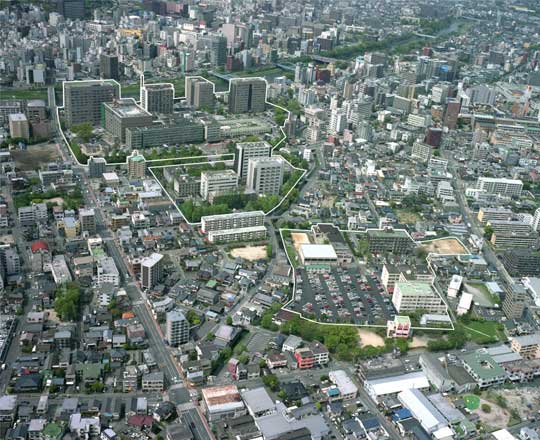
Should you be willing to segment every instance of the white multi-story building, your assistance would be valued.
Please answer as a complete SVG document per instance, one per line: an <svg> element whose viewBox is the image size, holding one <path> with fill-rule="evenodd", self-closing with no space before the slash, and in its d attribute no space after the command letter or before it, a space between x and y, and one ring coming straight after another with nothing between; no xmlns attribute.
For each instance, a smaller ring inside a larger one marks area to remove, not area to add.
<svg viewBox="0 0 540 440"><path fill-rule="evenodd" d="M447 311L447 307L441 297L437 294L429 283L415 281L413 282L397 282L395 285L392 301L398 313L409 312L413 312L417 310L424 310L428 313L439 314L445 314Z"/></svg>
<svg viewBox="0 0 540 440"><path fill-rule="evenodd" d="M479 177L477 183L476 188L487 193L500 195L509 197L516 196L520 196L523 188L523 181L516 179L498 178L484 177Z"/></svg>
<svg viewBox="0 0 540 440"><path fill-rule="evenodd" d="M258 142L248 142L238 143L236 146L235 167L237 175L241 179L246 179L248 172L248 165L250 159L270 157L272 146L267 142L262 141Z"/></svg>
<svg viewBox="0 0 540 440"><path fill-rule="evenodd" d="M189 323L186 317L181 311L177 310L173 310L168 312L166 316L166 336L168 343L172 346L176 346L184 344L189 341Z"/></svg>
<svg viewBox="0 0 540 440"><path fill-rule="evenodd" d="M279 194L281 186L283 182L284 163L282 158L278 157L270 157L266 158L250 159L248 164L247 185L247 192L253 192L259 195L272 195Z"/></svg>
<svg viewBox="0 0 540 440"><path fill-rule="evenodd" d="M103 257L99 259L97 266L97 283L100 285L107 283L109 283L117 287L120 285L120 274L118 269L112 257Z"/></svg>
<svg viewBox="0 0 540 440"><path fill-rule="evenodd" d="M238 188L238 176L233 170L224 170L220 171L206 171L201 173L200 194L203 199L208 200L210 196L220 195L230 193Z"/></svg>
<svg viewBox="0 0 540 440"><path fill-rule="evenodd" d="M157 253L152 253L149 257L145 257L141 262L141 286L144 288L150 289L160 282L163 275L163 261L164 255Z"/></svg>
<svg viewBox="0 0 540 440"><path fill-rule="evenodd" d="M243 228L257 226L263 226L264 222L264 217L265 215L263 211L248 211L246 212L206 216L201 217L201 229L204 234L208 233L211 231L219 231Z"/></svg>

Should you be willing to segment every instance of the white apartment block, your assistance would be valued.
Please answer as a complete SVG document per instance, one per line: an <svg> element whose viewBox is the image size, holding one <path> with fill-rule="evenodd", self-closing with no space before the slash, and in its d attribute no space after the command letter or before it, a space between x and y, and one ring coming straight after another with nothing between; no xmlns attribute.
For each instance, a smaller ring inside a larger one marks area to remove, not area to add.
<svg viewBox="0 0 540 440"><path fill-rule="evenodd" d="M208 233L211 231L219 231L244 228L248 227L261 226L264 224L264 219L265 215L263 211L248 211L246 212L207 216L201 217L201 229L204 234Z"/></svg>
<svg viewBox="0 0 540 440"><path fill-rule="evenodd" d="M477 181L476 189L487 193L500 195L509 197L516 196L520 196L523 188L523 183L521 180L513 179L501 178L479 177Z"/></svg>

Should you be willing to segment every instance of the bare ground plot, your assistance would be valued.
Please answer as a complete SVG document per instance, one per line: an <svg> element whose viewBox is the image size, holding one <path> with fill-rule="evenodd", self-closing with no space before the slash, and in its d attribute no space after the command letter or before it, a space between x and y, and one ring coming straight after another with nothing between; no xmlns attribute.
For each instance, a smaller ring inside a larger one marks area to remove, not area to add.
<svg viewBox="0 0 540 440"><path fill-rule="evenodd" d="M507 404L507 408L516 409L521 419L524 420L528 419L532 417L536 417L540 408L540 401L538 397L538 389L533 387L521 387L516 389L494 390L494 394L503 396Z"/></svg>
<svg viewBox="0 0 540 440"><path fill-rule="evenodd" d="M413 340L409 344L409 348L413 349L416 348L423 348L427 347L428 343L431 339L425 336L413 336Z"/></svg>
<svg viewBox="0 0 540 440"><path fill-rule="evenodd" d="M482 423L492 428L499 429L506 428L510 419L510 415L508 411L504 409L492 402L484 399L480 398L480 407L472 412L478 415ZM482 404L487 404L491 407L491 411L487 413L482 410Z"/></svg>
<svg viewBox="0 0 540 440"><path fill-rule="evenodd" d="M54 144L37 144L35 145L30 145L27 150L12 150L11 154L15 162L17 167L24 171L34 170L39 169L42 165L56 160L60 158L59 154Z"/></svg>
<svg viewBox="0 0 540 440"><path fill-rule="evenodd" d="M420 215L413 211L405 210L401 209L403 210L398 209L397 211L396 209L396 214L400 223L407 224L414 224L421 219Z"/></svg>
<svg viewBox="0 0 540 440"><path fill-rule="evenodd" d="M361 346L365 346L369 345L375 347L384 347L385 343L384 338L378 334L369 330L359 329L358 334L360 338Z"/></svg>
<svg viewBox="0 0 540 440"><path fill-rule="evenodd" d="M427 242L422 244L422 248L429 253L442 254L468 254L468 252L464 246L457 239L453 238L447 238L443 239Z"/></svg>
<svg viewBox="0 0 540 440"><path fill-rule="evenodd" d="M293 242L294 247L297 252L301 244L308 244L311 242L307 233L303 233L293 232L291 234L291 238Z"/></svg>
<svg viewBox="0 0 540 440"><path fill-rule="evenodd" d="M255 261L267 258L267 251L266 246L248 246L244 247L241 247L231 250L231 255L235 258L239 257L246 260L251 261Z"/></svg>

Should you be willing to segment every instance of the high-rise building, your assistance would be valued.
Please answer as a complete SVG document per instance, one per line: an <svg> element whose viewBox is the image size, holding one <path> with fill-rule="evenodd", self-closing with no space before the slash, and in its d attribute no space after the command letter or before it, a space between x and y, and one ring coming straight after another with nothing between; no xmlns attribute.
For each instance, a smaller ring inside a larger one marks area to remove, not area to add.
<svg viewBox="0 0 540 440"><path fill-rule="evenodd" d="M255 194L272 195L279 194L283 179L284 163L282 158L278 157L268 157L264 158L251 158L248 163L247 186L247 191L257 193Z"/></svg>
<svg viewBox="0 0 540 440"><path fill-rule="evenodd" d="M146 161L143 155L136 150L134 150L131 155L126 158L128 170L128 179L143 179L146 174Z"/></svg>
<svg viewBox="0 0 540 440"><path fill-rule="evenodd" d="M101 157L97 157L91 156L88 160L87 164L88 168L89 178L101 178L102 174L106 172L106 165L107 163L105 158Z"/></svg>
<svg viewBox="0 0 540 440"><path fill-rule="evenodd" d="M540 207L538 208L537 208L534 214L532 224L532 228L535 232L536 231L540 232Z"/></svg>
<svg viewBox="0 0 540 440"><path fill-rule="evenodd" d="M234 114L241 113L259 113L265 111L266 95L266 88L267 84L265 80L260 78L238 78L230 80L230 91L228 99L229 112Z"/></svg>
<svg viewBox="0 0 540 440"><path fill-rule="evenodd" d="M73 81L64 83L64 99L66 126L71 127L74 125L87 122L95 126L100 125L102 112L101 107L103 103L110 103L119 98L120 94L120 88L118 83L112 80L94 80L92 81Z"/></svg>
<svg viewBox="0 0 540 440"><path fill-rule="evenodd" d="M119 80L119 69L118 56L113 54L101 54L100 59L100 75L102 79L110 79Z"/></svg>
<svg viewBox="0 0 540 440"><path fill-rule="evenodd" d="M227 38L222 36L215 36L210 38L210 61L213 66L221 66L225 65L227 57Z"/></svg>
<svg viewBox="0 0 540 440"><path fill-rule="evenodd" d="M198 109L204 108L208 109L212 109L214 105L214 85L209 81L201 77L186 77L185 82L185 92L188 105Z"/></svg>
<svg viewBox="0 0 540 440"><path fill-rule="evenodd" d="M152 125L153 117L150 113L138 105L133 98L122 98L110 103L103 103L104 115L104 128L116 138L123 142L126 142L126 129L148 126Z"/></svg>
<svg viewBox="0 0 540 440"><path fill-rule="evenodd" d="M232 170L222 170L218 171L206 171L201 173L200 194L203 199L208 200L214 196L228 194L235 191L238 187L238 175Z"/></svg>
<svg viewBox="0 0 540 440"><path fill-rule="evenodd" d="M30 129L28 120L24 113L15 113L8 115L10 134L12 138L20 138L28 140L30 137Z"/></svg>
<svg viewBox="0 0 540 440"><path fill-rule="evenodd" d="M85 231L91 234L96 234L96 224L95 211L92 207L87 209L79 209L79 216L80 230L84 232Z"/></svg>
<svg viewBox="0 0 540 440"><path fill-rule="evenodd" d="M440 147L442 140L442 129L437 127L428 127L426 133L426 144L436 148Z"/></svg>
<svg viewBox="0 0 540 440"><path fill-rule="evenodd" d="M152 253L149 257L145 257L141 262L141 286L146 289L150 289L160 282L163 276L163 261L164 255L157 253Z"/></svg>
<svg viewBox="0 0 540 440"><path fill-rule="evenodd" d="M504 300L502 306L503 311L508 319L519 319L523 316L527 295L526 289L522 285L514 284L510 286L507 292Z"/></svg>
<svg viewBox="0 0 540 440"><path fill-rule="evenodd" d="M176 346L186 344L189 340L189 322L185 316L181 311L177 310L173 310L168 312L166 316L166 338L170 346Z"/></svg>
<svg viewBox="0 0 540 440"><path fill-rule="evenodd" d="M165 84L145 84L141 87L140 94L141 107L145 109L147 112L154 113L169 114L173 113L175 89L173 85L164 83Z"/></svg>
<svg viewBox="0 0 540 440"><path fill-rule="evenodd" d="M392 301L398 313L409 312L414 312L417 310L424 310L428 313L438 314L447 312L447 306L437 292L431 287L430 283L426 282L410 281L412 282L397 282L395 285Z"/></svg>
<svg viewBox="0 0 540 440"><path fill-rule="evenodd" d="M85 0L57 0L57 12L62 15L66 18L74 19L83 19L85 16Z"/></svg>
<svg viewBox="0 0 540 440"><path fill-rule="evenodd" d="M249 159L270 157L272 147L269 143L262 141L258 142L245 142L236 144L235 164L235 168L239 178L242 180L247 178Z"/></svg>
<svg viewBox="0 0 540 440"><path fill-rule="evenodd" d="M451 129L455 129L457 125L457 122L461 106L460 102L456 99L448 99L444 116L444 125Z"/></svg>

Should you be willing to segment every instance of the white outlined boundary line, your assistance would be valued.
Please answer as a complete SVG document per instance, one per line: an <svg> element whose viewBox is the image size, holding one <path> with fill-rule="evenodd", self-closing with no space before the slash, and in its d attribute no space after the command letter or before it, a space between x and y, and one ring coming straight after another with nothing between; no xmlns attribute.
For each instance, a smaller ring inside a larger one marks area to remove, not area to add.
<svg viewBox="0 0 540 440"><path fill-rule="evenodd" d="M72 83L107 82L115 84L119 87L119 98L122 99L122 88L121 84L114 80L94 80L64 81L62 84L63 97L62 107L56 107L56 117L59 131L73 158L79 166L87 168L88 164L80 163L73 151L71 145L67 139L61 125L59 109L65 109L65 87L66 83ZM284 157L273 152L288 138L283 128L285 122L279 128L283 136L271 149L271 157L279 157L289 165L293 170L302 171L302 175L294 183L290 189L272 209L265 213L265 217L276 211L287 199L300 182L308 172L307 169L295 167ZM232 83L238 81L258 79L265 82L265 104L283 110L289 118L291 113L288 109L268 101L268 81L263 77L239 77L229 79L229 90L226 92L220 92L219 95L228 93L230 95ZM193 227L202 224L199 222L189 222L174 200L164 187L151 168L159 168L151 165L148 169L154 178L158 183L173 205L180 213L185 222ZM211 156L193 156L188 158L170 158L150 160L144 160L148 163L200 158L204 157L209 158ZM196 78L200 79L212 84L214 97L218 95L215 89L215 82L198 75L186 76L184 80ZM174 100L178 100L186 97L175 97L176 90L173 83L150 83L147 85L171 85L174 92ZM210 163L206 162L196 163L168 165L171 166L184 166ZM106 164L112 166L127 166L127 157L125 162ZM141 86L144 85L144 74L141 77ZM213 163L229 161L227 160L218 160ZM233 153L226 153L222 155L213 155L221 157L226 154L235 154Z"/></svg>
<svg viewBox="0 0 540 440"><path fill-rule="evenodd" d="M330 323L318 321L306 317L300 312L287 307L294 302L296 295L296 269L287 250L287 246L283 235L283 231L294 232L298 232L311 234L313 230L281 228L279 230L282 245L292 270L293 284L293 290L290 299L283 305L282 309L295 314L307 321L322 325L337 326L344 326L370 328L386 328L386 325L343 323ZM454 239L459 242L468 253L464 254L445 254L429 253L426 258L427 265L433 276L433 281L431 285L434 290L444 303L447 309L447 314L450 318L451 328L431 327L411 327L411 329L416 330L451 331L455 330L453 318L450 307L435 285L435 280L437 276L431 264L431 258L436 257L468 255L472 255L468 249L459 238L452 236L423 241L417 241L413 239L407 231L403 229L398 230L405 232L416 246L420 246L426 243L442 240ZM343 234L366 234L368 230L382 231L382 229L370 228L363 231L337 229ZM330 223L318 223L311 226L326 225L334 225Z"/></svg>

